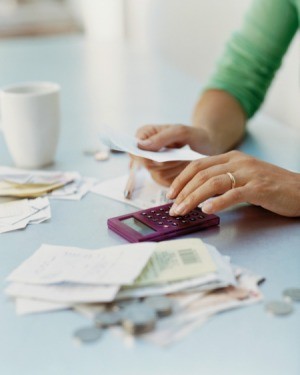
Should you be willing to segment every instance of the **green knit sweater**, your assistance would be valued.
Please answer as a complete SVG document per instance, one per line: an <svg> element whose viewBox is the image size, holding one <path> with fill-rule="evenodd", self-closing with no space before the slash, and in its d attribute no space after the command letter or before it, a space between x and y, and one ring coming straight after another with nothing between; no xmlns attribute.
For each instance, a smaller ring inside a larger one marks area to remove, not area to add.
<svg viewBox="0 0 300 375"><path fill-rule="evenodd" d="M280 66L284 55L289 45L299 26L300 12L300 0L254 0L249 10L246 14L243 25L240 30L234 33L229 41L221 58L216 67L216 70L210 79L205 89L219 89L227 91L239 101L244 109L249 119L254 114L262 103L277 70Z"/></svg>

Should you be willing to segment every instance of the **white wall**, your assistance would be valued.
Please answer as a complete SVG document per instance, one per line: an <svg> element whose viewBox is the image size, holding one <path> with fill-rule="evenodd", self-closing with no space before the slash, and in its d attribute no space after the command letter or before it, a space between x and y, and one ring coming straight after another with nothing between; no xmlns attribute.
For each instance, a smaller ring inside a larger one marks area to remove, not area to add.
<svg viewBox="0 0 300 375"><path fill-rule="evenodd" d="M194 77L200 82L205 82L232 31L239 27L245 12L252 0L124 0L126 36L141 49L155 52L159 51L167 60ZM284 59L284 63L267 95L266 101L262 108L265 112L291 126L300 128L299 60L299 52L300 38L298 34ZM67 0L83 12L78 6L87 7L88 2L84 0ZM94 0L94 2L104 2L108 0ZM122 0L109 0L113 2L118 2Z"/></svg>
<svg viewBox="0 0 300 375"><path fill-rule="evenodd" d="M220 54L225 42L229 37L232 31L238 27L242 21L243 15L252 0L127 0L128 36L135 41L142 48L147 48L158 50L171 62L193 76L201 82L205 81L210 73L214 63ZM262 109L269 114L291 126L300 127L299 63L299 35L294 41L285 58L284 63L269 92L265 103Z"/></svg>

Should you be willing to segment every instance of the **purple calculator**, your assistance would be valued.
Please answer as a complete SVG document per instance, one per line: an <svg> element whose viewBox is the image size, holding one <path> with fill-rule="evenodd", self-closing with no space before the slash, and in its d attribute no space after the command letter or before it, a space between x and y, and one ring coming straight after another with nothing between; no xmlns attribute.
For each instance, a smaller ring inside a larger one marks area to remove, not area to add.
<svg viewBox="0 0 300 375"><path fill-rule="evenodd" d="M169 216L169 210L173 203L169 203L164 205L142 210L132 213L108 219L108 227L115 232L130 242L159 241L198 231L208 227L218 225L220 221L218 216L211 214L210 215L203 213L201 209L197 207L188 214L183 216Z"/></svg>

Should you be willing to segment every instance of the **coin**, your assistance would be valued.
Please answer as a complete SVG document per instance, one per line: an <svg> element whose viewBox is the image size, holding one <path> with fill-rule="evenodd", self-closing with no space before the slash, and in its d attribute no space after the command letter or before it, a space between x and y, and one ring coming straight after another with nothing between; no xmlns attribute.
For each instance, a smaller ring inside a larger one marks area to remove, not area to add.
<svg viewBox="0 0 300 375"><path fill-rule="evenodd" d="M136 335L146 333L151 331L155 328L156 320L156 313L154 309L144 304L140 303L141 304L135 304L125 309L123 315L122 325L125 331L131 334Z"/></svg>
<svg viewBox="0 0 300 375"><path fill-rule="evenodd" d="M109 157L109 150L101 150L97 152L94 155L94 159L97 161L104 161L108 159Z"/></svg>
<svg viewBox="0 0 300 375"><path fill-rule="evenodd" d="M90 148L85 149L83 150L83 154L86 156L93 156L98 152L101 150L94 148L96 149Z"/></svg>
<svg viewBox="0 0 300 375"><path fill-rule="evenodd" d="M300 300L300 288L288 288L283 291L283 296L288 298L290 300L299 302Z"/></svg>
<svg viewBox="0 0 300 375"><path fill-rule="evenodd" d="M147 297L143 302L147 305L151 307L155 310L158 317L163 317L171 315L173 310L173 306L172 302L169 298L162 296L153 296L151 297Z"/></svg>
<svg viewBox="0 0 300 375"><path fill-rule="evenodd" d="M121 324L122 316L122 314L118 311L113 311L109 312L101 312L96 314L94 320L95 325L100 328L105 328L116 325Z"/></svg>
<svg viewBox="0 0 300 375"><path fill-rule="evenodd" d="M74 332L74 338L80 342L81 343L91 343L95 342L100 338L102 334L102 330L98 328L92 327L84 327L79 329Z"/></svg>
<svg viewBox="0 0 300 375"><path fill-rule="evenodd" d="M279 316L287 315L291 313L292 313L293 309L292 305L289 303L282 301L269 301L265 306L266 311L274 315Z"/></svg>

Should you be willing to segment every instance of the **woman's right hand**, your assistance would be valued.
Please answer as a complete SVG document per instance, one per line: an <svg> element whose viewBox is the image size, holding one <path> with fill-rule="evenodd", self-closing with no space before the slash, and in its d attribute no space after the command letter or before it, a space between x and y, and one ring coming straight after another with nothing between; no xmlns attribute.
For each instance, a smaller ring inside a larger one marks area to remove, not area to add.
<svg viewBox="0 0 300 375"><path fill-rule="evenodd" d="M210 146L210 141L207 132L203 129L193 127L184 125L147 125L138 129L136 136L139 140L138 147L144 150L153 151L158 151L164 147L173 148L180 148L186 145L188 145L195 151L206 154L212 153L212 149ZM181 172L185 168L189 162L183 161L176 161L160 163L147 159L130 155L132 159L136 160L147 168L155 181L164 186L169 186L173 181Z"/></svg>

